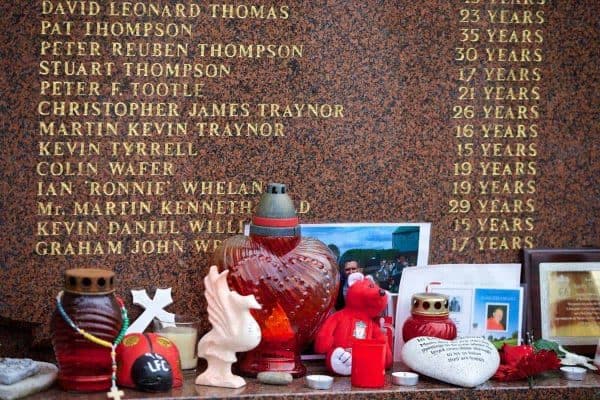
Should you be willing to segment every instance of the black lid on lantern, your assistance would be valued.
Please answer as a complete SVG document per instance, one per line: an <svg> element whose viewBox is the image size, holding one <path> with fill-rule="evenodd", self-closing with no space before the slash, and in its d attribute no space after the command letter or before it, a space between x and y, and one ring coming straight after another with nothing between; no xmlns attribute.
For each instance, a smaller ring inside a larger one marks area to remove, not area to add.
<svg viewBox="0 0 600 400"><path fill-rule="evenodd" d="M261 198L250 225L250 234L260 236L273 236L277 237L288 236L300 236L300 230L299 221L292 201L287 192L286 184L274 183L268 183L266 191Z"/></svg>

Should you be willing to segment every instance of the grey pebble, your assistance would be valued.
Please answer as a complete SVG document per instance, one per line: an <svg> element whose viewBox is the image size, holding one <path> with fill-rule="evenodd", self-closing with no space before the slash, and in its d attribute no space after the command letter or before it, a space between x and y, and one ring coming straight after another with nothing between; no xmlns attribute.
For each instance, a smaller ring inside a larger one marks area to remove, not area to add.
<svg viewBox="0 0 600 400"><path fill-rule="evenodd" d="M28 377L36 374L39 370L37 363L30 359L0 358L0 384L9 385L22 380Z"/></svg>
<svg viewBox="0 0 600 400"><path fill-rule="evenodd" d="M257 376L258 381L265 384L276 385L287 385L292 383L293 379L292 375L288 373L284 372L260 372Z"/></svg>
<svg viewBox="0 0 600 400"><path fill-rule="evenodd" d="M58 371L58 368L53 364L42 362L35 362L39 372L35 375L26 378L18 382L8 385L0 384L0 400L13 400L28 396L46 389L50 387L56 379Z"/></svg>

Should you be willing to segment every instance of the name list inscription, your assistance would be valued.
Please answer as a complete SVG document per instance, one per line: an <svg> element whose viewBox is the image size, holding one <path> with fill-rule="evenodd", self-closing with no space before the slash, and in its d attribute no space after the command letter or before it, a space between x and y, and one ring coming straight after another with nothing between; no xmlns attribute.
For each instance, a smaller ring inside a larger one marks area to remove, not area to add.
<svg viewBox="0 0 600 400"><path fill-rule="evenodd" d="M293 7L287 5L233 4L224 3L198 4L194 3L63 1L42 0L40 4L39 83L37 164L35 254L42 256L84 256L138 254L206 253L215 249L224 235L243 233L265 183L259 179L249 181L186 179L182 171L188 165L202 165L202 157L213 142L228 140L287 140L296 133L288 129L288 121L295 119L344 119L344 105L333 101L325 103L273 102L268 101L242 102L234 95L229 98L206 89L207 82L216 83L243 75L245 66L265 60L302 60L309 50L303 43L208 41L208 35L198 34L198 26L226 21L271 23L283 26L294 18ZM297 204L299 213L310 212L310 204L304 199Z"/></svg>

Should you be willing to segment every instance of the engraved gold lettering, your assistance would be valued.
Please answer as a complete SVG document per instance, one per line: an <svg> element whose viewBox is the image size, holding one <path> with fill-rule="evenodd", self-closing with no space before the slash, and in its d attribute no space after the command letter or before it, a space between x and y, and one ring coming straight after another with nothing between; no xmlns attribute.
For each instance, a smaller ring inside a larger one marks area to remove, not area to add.
<svg viewBox="0 0 600 400"><path fill-rule="evenodd" d="M289 6L285 5L277 6L255 5L247 5L241 4L237 5L229 4L210 4L208 7L209 15L213 18L240 19L264 19L268 20L275 19L281 19L285 20L289 18L290 14Z"/></svg>
<svg viewBox="0 0 600 400"><path fill-rule="evenodd" d="M42 256L93 256L111 254L123 255L123 246L121 241L108 241L104 242L90 241L80 241L63 243L54 241L50 242L42 241L35 244L35 254Z"/></svg>
<svg viewBox="0 0 600 400"><path fill-rule="evenodd" d="M207 239L202 239L200 240L194 240L194 247L197 253L212 253L220 246L222 242L221 240L211 239L205 240Z"/></svg>
<svg viewBox="0 0 600 400"><path fill-rule="evenodd" d="M130 252L133 254L159 254L184 253L184 242L181 240L135 240L132 248Z"/></svg>
<svg viewBox="0 0 600 400"><path fill-rule="evenodd" d="M107 215L111 216L120 215L144 215L152 213L152 205L150 201L128 201L114 202L110 201L104 202L91 202L87 201L81 202L75 201L73 204L73 208L72 215L95 216L100 216Z"/></svg>

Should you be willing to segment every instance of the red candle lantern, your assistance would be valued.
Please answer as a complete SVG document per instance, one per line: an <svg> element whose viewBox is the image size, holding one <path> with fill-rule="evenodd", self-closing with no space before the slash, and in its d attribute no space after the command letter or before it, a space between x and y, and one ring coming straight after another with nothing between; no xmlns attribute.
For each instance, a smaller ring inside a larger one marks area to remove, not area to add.
<svg viewBox="0 0 600 400"><path fill-rule="evenodd" d="M448 297L442 294L430 293L420 293L412 296L411 307L411 316L405 322L402 329L403 339L406 342L415 337L425 336L436 337L441 339L452 340L456 338L457 332L455 324L449 317Z"/></svg>
<svg viewBox="0 0 600 400"><path fill-rule="evenodd" d="M117 342L122 337L123 317L119 304L113 295L114 289L114 275L112 271L97 269L72 269L65 272L64 295L62 291L57 300L57 309L52 320L52 342L59 367L58 382L63 390L87 392L106 390L111 387L112 369L111 348L106 346Z"/></svg>
<svg viewBox="0 0 600 400"><path fill-rule="evenodd" d="M220 268L229 270L228 283L232 289L243 295L253 295L262 306L262 310L252 310L252 314L260 325L262 336L261 342L257 348L241 356L238 366L241 374L255 377L259 372L268 371L290 372L294 377L301 377L307 372L300 360L300 351L313 339L317 329L325 319L334 305L339 286L338 269L334 256L326 245L315 239L301 238L299 222L292 202L286 191L286 186L281 184L269 184L261 199L251 223L249 237L238 235L225 240L215 252L214 261Z"/></svg>

